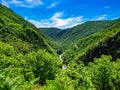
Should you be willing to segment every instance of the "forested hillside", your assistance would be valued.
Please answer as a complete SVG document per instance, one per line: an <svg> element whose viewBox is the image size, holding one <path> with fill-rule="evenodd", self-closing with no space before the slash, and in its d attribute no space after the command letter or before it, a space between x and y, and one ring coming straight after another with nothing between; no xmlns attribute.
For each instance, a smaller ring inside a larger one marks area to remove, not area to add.
<svg viewBox="0 0 120 90"><path fill-rule="evenodd" d="M53 39L50 39L45 35L38 30L34 25L25 20L21 17L13 12L13 11L0 4L0 90L33 90L35 87L35 85L39 84L41 85L46 83L46 80L53 79L56 77L55 75L60 69L61 64L56 56L56 53L54 49L52 49L56 47L52 40Z"/></svg>
<svg viewBox="0 0 120 90"><path fill-rule="evenodd" d="M34 25L25 20L21 17L16 14L11 10L0 4L0 40L3 42L9 43L11 45L15 47L15 48L18 52L20 51L24 53L29 52L33 50L37 50L41 48L41 49L45 49L50 52L52 53L53 51L51 47L52 41L53 40L51 40L40 32Z"/></svg>
<svg viewBox="0 0 120 90"><path fill-rule="evenodd" d="M65 60L68 60L65 62L69 62L69 60L73 60L73 58L79 62L79 60L83 60L83 62L87 63L91 61L96 57L100 57L103 54L108 55L112 55L112 56L115 61L118 57L119 59L120 42L120 38L119 40L120 34L120 26L118 24L120 23L120 19L117 20L113 23L115 24L113 24L107 28L102 30L99 32L93 34L89 36L82 39L81 39L75 43L67 50L66 51L64 54Z"/></svg>
<svg viewBox="0 0 120 90"><path fill-rule="evenodd" d="M25 20L20 16L15 13L11 10L4 6L0 4L0 90L120 90L120 32L120 19L107 21L90 21L79 25L72 28L62 30L55 28L43 28L37 29L34 25L29 22ZM63 68L63 65L67 67Z"/></svg>
<svg viewBox="0 0 120 90"><path fill-rule="evenodd" d="M113 22L114 24L114 21L90 21L86 22L82 24L76 26L67 30L64 34L63 32L63 35L59 37L61 41L62 39L63 43L67 43L65 42L71 43L71 40L73 42L85 37L90 35L91 34L95 33L110 26Z"/></svg>
<svg viewBox="0 0 120 90"><path fill-rule="evenodd" d="M57 34L63 30L56 28L39 28L40 32L41 31L55 40L58 40L57 35Z"/></svg>
<svg viewBox="0 0 120 90"><path fill-rule="evenodd" d="M90 35L106 28L113 24L115 22L114 20L110 20L108 21L89 21L82 24L76 26L72 28L64 29L60 30L60 29L55 30L54 28L45 28L40 30L46 34L59 42L61 42L66 48L67 46L72 44L78 40Z"/></svg>

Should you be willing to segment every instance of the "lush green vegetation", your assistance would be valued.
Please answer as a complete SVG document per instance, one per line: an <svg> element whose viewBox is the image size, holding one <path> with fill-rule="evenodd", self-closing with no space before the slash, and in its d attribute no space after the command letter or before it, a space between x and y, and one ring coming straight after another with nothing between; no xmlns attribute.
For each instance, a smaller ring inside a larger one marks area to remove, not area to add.
<svg viewBox="0 0 120 90"><path fill-rule="evenodd" d="M13 46L11 46L8 44L0 42L0 90L32 90L34 89L36 84L40 84L42 85L46 83L46 80L52 80L56 77L56 73L58 73L60 69L61 64L58 59L58 58L50 54L44 50L39 50L36 52L33 51L24 55L20 53L18 54L16 54L16 53Z"/></svg>
<svg viewBox="0 0 120 90"><path fill-rule="evenodd" d="M77 64L73 62L72 64L68 66L67 70L64 71L60 73L56 79L57 80L52 81L48 81L48 83L46 87L47 87L47 90L119 90L120 88L120 73L119 75L120 71L119 72L120 68L119 66L120 62L120 59L119 59L115 62L114 60L113 62L111 56L107 56L103 55L102 56L101 58L95 58L94 62L92 63L93 62L89 63L86 67L82 62L78 65Z"/></svg>
<svg viewBox="0 0 120 90"><path fill-rule="evenodd" d="M82 24L76 26L72 28L60 30L61 29L51 28L44 28L40 30L55 40L59 42L59 45L60 43L63 47L60 48L66 50L64 49L67 49L65 48L69 46L80 39L84 38L85 37L100 31L101 30L102 30L109 27L110 26L116 21L112 20L114 21L110 20L112 21L89 21Z"/></svg>
<svg viewBox="0 0 120 90"><path fill-rule="evenodd" d="M90 35L99 31L106 28L115 22L113 21L90 21L86 22L82 24L81 24L69 29L65 29L67 30L64 34L59 37L61 41L62 39L63 43L67 43L66 42L68 43L67 45L69 45L69 43L73 42L74 42L80 39Z"/></svg>
<svg viewBox="0 0 120 90"><path fill-rule="evenodd" d="M40 28L38 29L52 38L57 41L58 40L60 40L56 37L59 37L56 35L62 31L63 30L56 28Z"/></svg>
<svg viewBox="0 0 120 90"><path fill-rule="evenodd" d="M52 53L55 53L52 47L56 47L53 42L52 39L50 39L43 34L32 24L25 20L21 17L16 14L12 11L4 6L0 5L0 40L4 42L8 43L13 46L15 47L16 51L20 51L24 53L34 50L42 49L46 49L48 51Z"/></svg>
<svg viewBox="0 0 120 90"><path fill-rule="evenodd" d="M120 86L120 69L119 65L120 63L120 59L117 59L117 61L112 61L112 60L111 56L104 56L104 55L100 58L96 58L94 62L93 63L89 63L86 67L81 61L79 65L74 62L68 66L67 70L60 70L60 68L61 64L57 58L52 55L51 55L44 50L40 50L36 52L31 52L25 55L21 54L15 54L14 49L13 47L5 43L0 43L0 53L0 78L1 82L0 83L0 89L3 90L32 90L36 88L36 89L51 90L89 90L87 89L96 90L119 90Z"/></svg>
<svg viewBox="0 0 120 90"><path fill-rule="evenodd" d="M57 56L56 58L56 53L54 49L52 48L56 48L55 42L54 44L52 40L53 39L48 38L47 36L43 34L32 24L25 20L21 17L16 14L12 11L4 6L0 4L0 90L31 90L35 89L37 84L42 85L46 84L46 80L53 80L56 76L56 72L57 74L60 69L61 65L60 59L59 61Z"/></svg>
<svg viewBox="0 0 120 90"><path fill-rule="evenodd" d="M120 23L120 20L117 20L113 25L108 28L101 31L97 33L91 35L82 39L81 39L75 43L74 42L72 46L71 44L71 47L64 52L64 58L66 63L67 63L73 60L74 59L79 63L80 60L82 60L86 63L93 60L94 57L99 57L101 54L112 55L113 58L116 59L114 58L119 57L120 41L120 26L117 26L117 23Z"/></svg>
<svg viewBox="0 0 120 90"><path fill-rule="evenodd" d="M48 29L43 33L49 33L46 35L53 35L53 38L58 42L53 41L53 40L42 33L33 25L19 16L9 9L4 6L0 5L0 90L120 90L120 33L120 19L112 21L101 21L87 22L84 24L79 25L70 29L64 30L60 32L56 31L53 33L51 33L50 29L57 30L54 28ZM64 51L62 57L63 61L59 60L57 53L60 54ZM62 68L62 63L67 64L67 69L63 70ZM72 46L68 46L69 43ZM61 49L64 48L65 50ZM41 29L44 30L46 29ZM67 49L66 47L67 44Z"/></svg>

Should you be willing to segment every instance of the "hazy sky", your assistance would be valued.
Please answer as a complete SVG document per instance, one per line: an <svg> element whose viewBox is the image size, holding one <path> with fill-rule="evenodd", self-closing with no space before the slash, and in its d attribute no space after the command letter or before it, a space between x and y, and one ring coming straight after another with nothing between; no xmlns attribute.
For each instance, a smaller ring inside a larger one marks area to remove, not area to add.
<svg viewBox="0 0 120 90"><path fill-rule="evenodd" d="M120 0L0 0L1 3L6 6L10 8L15 12L20 15L27 20L28 20L34 24L38 27L53 27L64 28L68 28L84 22L86 21L93 20L109 20L113 19L120 18Z"/></svg>

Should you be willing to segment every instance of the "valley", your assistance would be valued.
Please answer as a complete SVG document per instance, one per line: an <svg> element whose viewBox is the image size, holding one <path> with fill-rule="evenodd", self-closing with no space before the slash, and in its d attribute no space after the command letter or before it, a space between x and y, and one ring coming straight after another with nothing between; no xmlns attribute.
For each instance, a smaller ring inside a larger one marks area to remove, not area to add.
<svg viewBox="0 0 120 90"><path fill-rule="evenodd" d="M119 90L120 88L120 30L120 19L108 20L93 21L89 21L67 29L62 29L51 27L53 28L38 28L28 21L23 18L7 7L0 4L0 90Z"/></svg>

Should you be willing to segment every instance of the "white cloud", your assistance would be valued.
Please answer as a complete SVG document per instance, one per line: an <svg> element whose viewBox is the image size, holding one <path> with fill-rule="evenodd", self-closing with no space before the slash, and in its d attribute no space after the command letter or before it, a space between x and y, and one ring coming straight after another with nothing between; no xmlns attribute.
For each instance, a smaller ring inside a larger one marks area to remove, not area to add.
<svg viewBox="0 0 120 90"><path fill-rule="evenodd" d="M25 0L28 4L39 5L45 4L40 0Z"/></svg>
<svg viewBox="0 0 120 90"><path fill-rule="evenodd" d="M40 5L41 5L45 4L40 0L20 0L22 1L18 0L2 0L2 4L8 7L11 5L13 5L23 7L31 8L36 7Z"/></svg>
<svg viewBox="0 0 120 90"><path fill-rule="evenodd" d="M28 17L26 16L23 18L26 20L28 20Z"/></svg>
<svg viewBox="0 0 120 90"><path fill-rule="evenodd" d="M24 0L29 3L33 2L33 0Z"/></svg>
<svg viewBox="0 0 120 90"><path fill-rule="evenodd" d="M69 28L82 23L83 21L83 17L81 16L76 17L72 17L64 19L62 19L63 15L63 13L59 12L55 13L50 19L44 19L40 21L30 20L29 21L35 25L37 27L55 27L64 29L65 28Z"/></svg>
<svg viewBox="0 0 120 90"><path fill-rule="evenodd" d="M51 18L53 20L55 20L62 17L63 16L63 12L58 12L54 14Z"/></svg>
<svg viewBox="0 0 120 90"><path fill-rule="evenodd" d="M15 0L11 0L10 4L8 1L9 4L20 5L18 6L24 5L24 3L20 1Z"/></svg>
<svg viewBox="0 0 120 90"><path fill-rule="evenodd" d="M50 9L48 8L52 8L56 7L57 3L55 2L53 2L46 8Z"/></svg>
<svg viewBox="0 0 120 90"><path fill-rule="evenodd" d="M111 8L109 7L111 6L107 6L103 8L108 9Z"/></svg>
<svg viewBox="0 0 120 90"><path fill-rule="evenodd" d="M103 15L99 16L97 16L92 20L103 20L107 18L107 15Z"/></svg>
<svg viewBox="0 0 120 90"><path fill-rule="evenodd" d="M9 7L9 3L4 0L2 0L1 4L6 6Z"/></svg>

